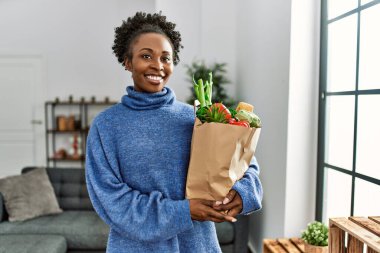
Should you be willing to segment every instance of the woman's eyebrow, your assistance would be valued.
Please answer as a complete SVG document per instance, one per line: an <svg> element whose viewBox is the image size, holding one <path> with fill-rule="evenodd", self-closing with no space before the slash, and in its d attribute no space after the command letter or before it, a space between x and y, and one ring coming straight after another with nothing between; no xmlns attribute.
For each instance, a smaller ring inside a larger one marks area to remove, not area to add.
<svg viewBox="0 0 380 253"><path fill-rule="evenodd" d="M146 50L150 52L154 52L155 51L150 48L143 48L139 50L140 52ZM167 51L162 51L162 53L167 54L171 54L171 52Z"/></svg>
<svg viewBox="0 0 380 253"><path fill-rule="evenodd" d="M141 51L146 50L152 52L154 51L150 48L143 48L138 51Z"/></svg>

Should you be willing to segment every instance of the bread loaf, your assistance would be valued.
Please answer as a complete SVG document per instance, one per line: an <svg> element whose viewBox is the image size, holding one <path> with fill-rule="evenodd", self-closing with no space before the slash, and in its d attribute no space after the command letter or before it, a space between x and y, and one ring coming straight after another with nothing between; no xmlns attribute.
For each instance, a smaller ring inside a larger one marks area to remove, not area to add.
<svg viewBox="0 0 380 253"><path fill-rule="evenodd" d="M250 104L243 102L239 102L239 103L236 109L237 113L240 110L245 110L249 112L253 112L254 108L254 106Z"/></svg>

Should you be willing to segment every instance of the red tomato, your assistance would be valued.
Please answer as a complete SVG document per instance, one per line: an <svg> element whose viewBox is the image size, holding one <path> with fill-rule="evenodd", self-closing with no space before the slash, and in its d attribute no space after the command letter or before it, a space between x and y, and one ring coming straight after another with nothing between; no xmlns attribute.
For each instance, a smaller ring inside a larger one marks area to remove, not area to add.
<svg viewBox="0 0 380 253"><path fill-rule="evenodd" d="M210 111L214 108L218 109L218 112L222 114L224 114L225 119L227 120L231 119L231 114L227 107L226 107L221 103L214 103L212 106L211 104Z"/></svg>
<svg viewBox="0 0 380 253"><path fill-rule="evenodd" d="M248 122L244 121L238 121L234 120L236 121L229 120L229 124L240 126L246 127L249 128L250 126Z"/></svg>

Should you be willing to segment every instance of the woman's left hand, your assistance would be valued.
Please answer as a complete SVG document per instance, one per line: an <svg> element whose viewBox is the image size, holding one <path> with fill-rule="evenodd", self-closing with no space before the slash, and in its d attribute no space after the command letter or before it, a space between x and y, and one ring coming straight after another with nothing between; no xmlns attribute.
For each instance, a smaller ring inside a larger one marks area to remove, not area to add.
<svg viewBox="0 0 380 253"><path fill-rule="evenodd" d="M213 206L214 209L220 211L226 211L229 216L235 217L242 211L243 205L242 200L239 194L239 193L234 190L230 190L223 202L219 201L216 201L216 202Z"/></svg>

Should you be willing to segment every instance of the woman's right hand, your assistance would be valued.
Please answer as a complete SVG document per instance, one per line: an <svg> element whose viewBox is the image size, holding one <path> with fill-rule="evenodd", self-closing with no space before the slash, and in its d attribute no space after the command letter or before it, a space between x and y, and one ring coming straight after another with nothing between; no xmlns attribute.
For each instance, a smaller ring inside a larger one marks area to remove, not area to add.
<svg viewBox="0 0 380 253"><path fill-rule="evenodd" d="M226 214L222 212L217 211L213 209L213 205L215 201L199 199L191 199L190 201L189 199L191 217L193 220L202 221L211 221L219 223L219 222L223 222L227 221L232 222L236 222L235 218Z"/></svg>

